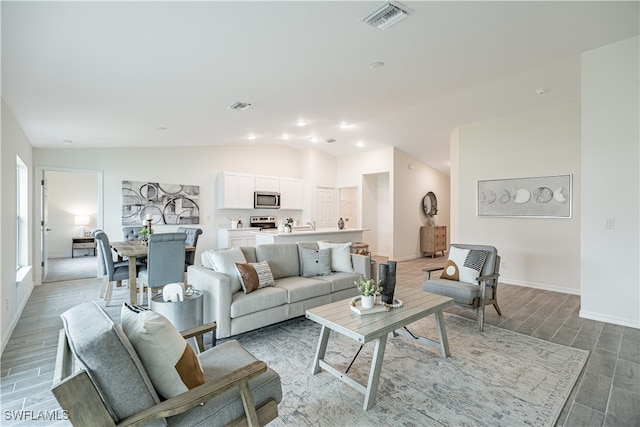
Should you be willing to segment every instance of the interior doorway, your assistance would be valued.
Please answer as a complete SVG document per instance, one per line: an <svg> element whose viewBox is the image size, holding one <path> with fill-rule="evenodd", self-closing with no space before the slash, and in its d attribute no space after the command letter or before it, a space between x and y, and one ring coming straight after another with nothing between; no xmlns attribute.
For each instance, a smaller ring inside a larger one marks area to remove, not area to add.
<svg viewBox="0 0 640 427"><path fill-rule="evenodd" d="M393 211L391 201L391 194L389 173L368 174L362 175L362 190L361 201L362 223L361 227L370 230L363 232L363 240L369 244L369 249L374 255L393 258Z"/></svg>
<svg viewBox="0 0 640 427"><path fill-rule="evenodd" d="M98 265L96 251L86 248L74 249L73 245L77 238L90 237L91 232L97 228L101 228L102 220L102 171L47 168L39 168L39 175L41 179L40 216L40 248L39 255L41 268L39 272L40 283L94 277L98 276Z"/></svg>

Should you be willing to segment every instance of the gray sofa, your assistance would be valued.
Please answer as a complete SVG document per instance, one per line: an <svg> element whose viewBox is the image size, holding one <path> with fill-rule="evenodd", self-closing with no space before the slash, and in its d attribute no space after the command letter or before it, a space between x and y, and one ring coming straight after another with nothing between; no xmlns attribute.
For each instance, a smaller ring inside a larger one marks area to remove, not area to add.
<svg viewBox="0 0 640 427"><path fill-rule="evenodd" d="M188 266L188 277L189 283L204 293L203 308L204 322L217 322L216 338L224 338L304 315L307 309L315 307L357 295L357 289L354 283L360 276L370 277L370 256L350 254L352 272L333 272L329 274L303 278L304 260L302 256L304 248L318 250L318 242L300 242L296 243L279 243L239 248L248 263L267 261L272 272L275 284L246 294L243 289L233 285L234 276L220 272L225 268L216 268L210 260L210 250L202 254L202 265ZM227 266L226 272L232 271L233 266Z"/></svg>

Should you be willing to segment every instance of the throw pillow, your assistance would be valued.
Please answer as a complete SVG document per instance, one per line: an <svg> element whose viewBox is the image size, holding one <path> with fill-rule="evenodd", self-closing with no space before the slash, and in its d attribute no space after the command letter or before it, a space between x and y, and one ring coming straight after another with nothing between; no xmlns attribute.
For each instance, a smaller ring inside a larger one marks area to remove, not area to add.
<svg viewBox="0 0 640 427"><path fill-rule="evenodd" d="M273 276L267 261L264 261L256 263L237 263L235 264L244 292L247 294L264 287L271 286L275 284Z"/></svg>
<svg viewBox="0 0 640 427"><path fill-rule="evenodd" d="M232 248L230 249L226 249L214 251L209 254L210 261L215 270L226 275L230 278L231 290L232 293L239 291L241 289L241 285L238 273L235 266L236 263L245 263L247 262L241 248Z"/></svg>
<svg viewBox="0 0 640 427"><path fill-rule="evenodd" d="M307 248L301 248L302 268L302 277L309 277L326 275L331 273L331 250L327 248L318 250Z"/></svg>
<svg viewBox="0 0 640 427"><path fill-rule="evenodd" d="M331 249L331 270L337 272L353 273L350 250L351 242L345 243L334 243L319 241L318 246L320 250L325 249Z"/></svg>
<svg viewBox="0 0 640 427"><path fill-rule="evenodd" d="M174 397L200 385L205 383L204 373L197 356L191 347L168 319L160 314L142 307L134 306L124 303L121 312L121 320L122 328L134 347L157 392L165 398Z"/></svg>
<svg viewBox="0 0 640 427"><path fill-rule="evenodd" d="M478 284L476 279L479 276L488 255L487 251L463 249L451 245L448 259L445 265L441 278L474 284Z"/></svg>

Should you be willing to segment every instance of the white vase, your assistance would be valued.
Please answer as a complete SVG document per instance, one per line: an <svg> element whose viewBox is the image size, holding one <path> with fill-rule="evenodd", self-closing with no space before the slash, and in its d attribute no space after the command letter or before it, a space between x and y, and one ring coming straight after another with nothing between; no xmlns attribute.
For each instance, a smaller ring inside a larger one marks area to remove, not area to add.
<svg viewBox="0 0 640 427"><path fill-rule="evenodd" d="M375 296L371 295L373 296L361 296L361 307L364 309L369 309L374 307Z"/></svg>

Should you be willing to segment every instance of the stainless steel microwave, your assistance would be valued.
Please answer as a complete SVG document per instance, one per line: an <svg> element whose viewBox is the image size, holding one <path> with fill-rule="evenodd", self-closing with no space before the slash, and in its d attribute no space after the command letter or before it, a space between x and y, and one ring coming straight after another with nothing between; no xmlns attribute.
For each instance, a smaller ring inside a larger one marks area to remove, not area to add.
<svg viewBox="0 0 640 427"><path fill-rule="evenodd" d="M280 193L276 192L272 192L256 191L254 194L254 208L259 209L280 209Z"/></svg>

